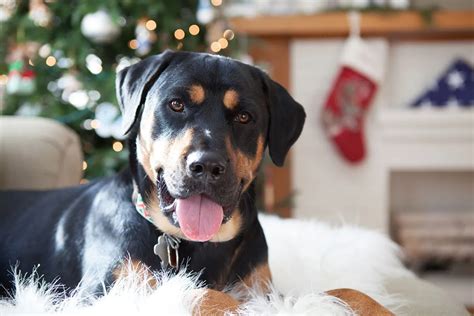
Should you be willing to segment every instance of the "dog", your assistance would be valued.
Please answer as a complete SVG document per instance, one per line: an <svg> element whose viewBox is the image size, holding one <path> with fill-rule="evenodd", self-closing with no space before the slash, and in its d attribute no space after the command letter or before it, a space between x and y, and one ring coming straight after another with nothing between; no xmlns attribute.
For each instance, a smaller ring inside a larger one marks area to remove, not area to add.
<svg viewBox="0 0 474 316"><path fill-rule="evenodd" d="M151 271L163 269L176 270L183 266L199 274L199 278L212 289L203 304L203 309L225 301L229 311L239 304L220 290L229 285L242 284L249 286L269 284L271 275L268 265L266 240L257 216L255 189L255 179L267 148L272 161L281 167L289 150L301 133L305 119L304 109L284 88L259 69L228 58L202 53L166 51L158 55L147 58L119 72L116 81L117 98L122 112L123 132L128 136L129 166L116 175L75 187L46 191L10 191L0 193L0 283L5 292L13 290L11 276L8 272L13 265L22 271L31 271L35 267L48 283L57 280L66 289L73 289L79 284L92 293L99 294L127 271L127 266L145 267Z"/></svg>
<svg viewBox="0 0 474 316"><path fill-rule="evenodd" d="M129 167L114 176L75 187L41 192L3 192L0 196L2 210L0 214L1 284L8 289L11 282L5 271L16 264L21 271L30 271L39 264L38 272L49 282L60 276L60 284L72 289L82 280L84 286L98 292L102 287L101 282L112 284L123 259L127 257L154 270L161 269L163 260L153 252L158 238L164 234L179 241L174 266L187 265L188 270L200 273L200 279L216 290L242 280L250 280L255 273L269 278L266 241L258 220L255 203L254 180L267 146L271 157L277 165L282 165L286 154L301 132L305 118L304 108L292 98L286 90L257 68L226 58L200 53L166 51L162 54L150 57L119 72L116 79L117 97L123 116L123 132L127 134L130 157ZM84 280L88 273L95 277Z"/></svg>

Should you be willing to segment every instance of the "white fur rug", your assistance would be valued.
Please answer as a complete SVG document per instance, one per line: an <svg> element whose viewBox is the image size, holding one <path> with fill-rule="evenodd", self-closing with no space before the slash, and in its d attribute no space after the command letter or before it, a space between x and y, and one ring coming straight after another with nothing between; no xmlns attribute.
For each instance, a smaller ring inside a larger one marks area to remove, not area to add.
<svg viewBox="0 0 474 316"><path fill-rule="evenodd" d="M249 301L241 307L240 315L352 315L351 311L340 301L323 293L324 291L337 288L352 288L364 292L394 312L400 303L397 298L386 293L382 283L388 277L406 276L412 274L404 268L399 259L400 253L398 247L382 234L353 226L332 227L325 223L292 219L283 220L276 217L260 215L269 246L269 262L273 277L274 285L270 295L259 295L256 290ZM160 280L162 285L155 289L150 288L138 273L116 283L105 296L97 298L84 297L80 291L68 299L52 294L50 285L43 284L34 277L17 278L17 289L15 295L9 300L0 300L0 315L124 315L190 315L193 309L199 302L202 285L197 283L195 276L182 273L174 277L158 273L155 277Z"/></svg>

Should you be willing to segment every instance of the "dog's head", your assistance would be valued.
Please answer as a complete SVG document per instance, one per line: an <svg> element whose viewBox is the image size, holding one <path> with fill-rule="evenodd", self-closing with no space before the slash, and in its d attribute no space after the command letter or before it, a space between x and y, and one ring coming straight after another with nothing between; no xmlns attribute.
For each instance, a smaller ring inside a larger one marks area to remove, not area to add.
<svg viewBox="0 0 474 316"><path fill-rule="evenodd" d="M131 140L132 165L135 164L134 178L155 224L164 232L195 241L228 241L238 234L245 219L239 208L239 202L254 179L262 159L266 145L274 163L281 166L289 149L301 133L305 117L304 109L290 96L286 90L258 69L231 59L207 54L168 51L146 59L119 72L117 78L117 95L123 114L124 133L128 133Z"/></svg>

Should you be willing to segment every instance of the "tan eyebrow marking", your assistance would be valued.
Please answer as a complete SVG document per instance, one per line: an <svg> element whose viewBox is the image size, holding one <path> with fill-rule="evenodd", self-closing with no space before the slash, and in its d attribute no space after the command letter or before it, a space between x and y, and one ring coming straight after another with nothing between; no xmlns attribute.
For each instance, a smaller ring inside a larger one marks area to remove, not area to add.
<svg viewBox="0 0 474 316"><path fill-rule="evenodd" d="M223 102L225 107L231 110L235 108L238 104L239 100L239 95L234 89L230 89L226 91L223 98Z"/></svg>
<svg viewBox="0 0 474 316"><path fill-rule="evenodd" d="M200 104L204 101L205 97L205 91L203 87L201 85L197 84L193 84L188 90L188 92L190 96L190 98L193 103Z"/></svg>

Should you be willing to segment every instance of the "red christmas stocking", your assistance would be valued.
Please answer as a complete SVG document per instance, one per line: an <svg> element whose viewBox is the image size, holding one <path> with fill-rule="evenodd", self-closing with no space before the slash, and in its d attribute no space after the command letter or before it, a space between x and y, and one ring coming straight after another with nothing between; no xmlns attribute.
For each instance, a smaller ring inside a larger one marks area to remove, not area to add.
<svg viewBox="0 0 474 316"><path fill-rule="evenodd" d="M373 99L384 73L385 60L387 48L386 42L382 41L367 43L358 37L350 37L344 46L341 61L341 68L331 89L322 111L322 122L328 135L344 158L353 163L361 161L366 156L364 130L364 120L365 114Z"/></svg>

